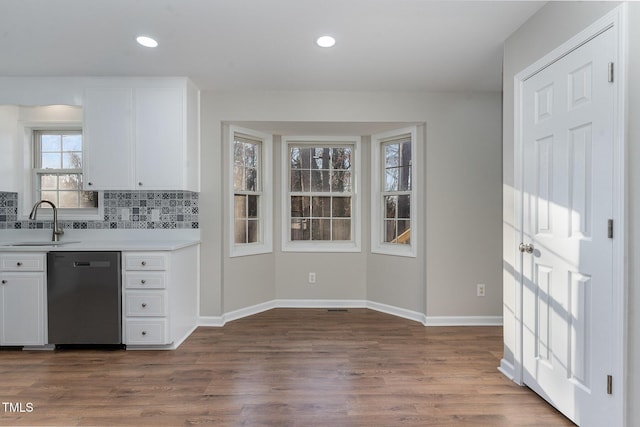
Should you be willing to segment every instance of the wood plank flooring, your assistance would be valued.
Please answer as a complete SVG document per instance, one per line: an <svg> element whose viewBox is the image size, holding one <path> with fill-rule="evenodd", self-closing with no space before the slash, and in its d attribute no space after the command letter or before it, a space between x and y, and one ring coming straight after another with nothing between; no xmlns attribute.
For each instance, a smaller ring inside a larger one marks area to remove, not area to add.
<svg viewBox="0 0 640 427"><path fill-rule="evenodd" d="M513 384L497 371L502 352L502 329L498 327L426 327L414 322L366 309L350 309L346 312L320 309L276 309L231 322L221 328L198 328L177 351L120 351L77 350L37 351L0 351L0 425L188 426L193 425L241 426L574 426L569 421L528 389ZM22 404L25 411L29 402L34 406L32 412L13 412L5 403Z"/></svg>

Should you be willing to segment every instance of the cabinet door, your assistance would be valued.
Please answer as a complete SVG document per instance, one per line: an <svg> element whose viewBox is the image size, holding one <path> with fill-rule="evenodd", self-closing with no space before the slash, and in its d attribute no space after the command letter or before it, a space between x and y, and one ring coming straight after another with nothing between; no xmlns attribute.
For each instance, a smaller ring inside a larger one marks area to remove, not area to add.
<svg viewBox="0 0 640 427"><path fill-rule="evenodd" d="M15 274L2 274L0 281L0 345L13 345L17 346L30 345L45 345L44 322L45 309L44 302L44 274L17 273Z"/></svg>
<svg viewBox="0 0 640 427"><path fill-rule="evenodd" d="M136 186L140 189L167 190L180 190L183 185L183 174L186 167L183 163L184 131L184 90L180 88L136 88L135 93L135 126L136 156Z"/></svg>
<svg viewBox="0 0 640 427"><path fill-rule="evenodd" d="M83 118L84 150L84 188L88 190L126 190L132 188L133 176L133 168L132 155L133 151L132 130L132 90L128 88L90 88L85 91Z"/></svg>

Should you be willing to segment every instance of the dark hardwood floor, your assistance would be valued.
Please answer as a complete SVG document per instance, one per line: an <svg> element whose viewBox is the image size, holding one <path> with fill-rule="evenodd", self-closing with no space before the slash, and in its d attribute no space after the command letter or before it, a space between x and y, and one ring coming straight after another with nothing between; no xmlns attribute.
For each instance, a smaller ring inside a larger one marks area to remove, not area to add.
<svg viewBox="0 0 640 427"><path fill-rule="evenodd" d="M107 351L85 350L29 351L0 351L0 425L23 425L176 426L187 425L252 426L574 426L570 422L528 389L513 384L497 371L502 352L502 329L498 327L425 327L417 323L366 309L350 309L346 312L315 309L277 309L228 323L224 328L198 328L177 351Z"/></svg>

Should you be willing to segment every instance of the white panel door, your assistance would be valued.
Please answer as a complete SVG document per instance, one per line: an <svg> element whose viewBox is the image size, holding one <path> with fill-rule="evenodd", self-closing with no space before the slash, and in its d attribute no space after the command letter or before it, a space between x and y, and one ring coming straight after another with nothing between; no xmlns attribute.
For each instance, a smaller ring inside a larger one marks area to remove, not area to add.
<svg viewBox="0 0 640 427"><path fill-rule="evenodd" d="M614 61L616 46L613 31L608 30L598 36L525 81L522 101L523 159L523 234L522 238L523 322L523 382L580 426L610 426L607 407L613 403L607 393L607 375L611 372L610 339L612 328L612 240L608 236L608 220L612 218L613 156L615 83L609 82L608 75L609 63Z"/></svg>

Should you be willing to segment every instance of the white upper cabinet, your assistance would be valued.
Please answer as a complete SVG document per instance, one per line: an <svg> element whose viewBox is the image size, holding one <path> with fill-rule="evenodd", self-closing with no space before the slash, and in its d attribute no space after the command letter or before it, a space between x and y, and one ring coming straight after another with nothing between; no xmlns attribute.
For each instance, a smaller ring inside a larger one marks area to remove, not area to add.
<svg viewBox="0 0 640 427"><path fill-rule="evenodd" d="M90 88L85 91L84 102L83 132L84 136L83 183L85 189L94 190L116 190L129 189L134 178L132 124L133 126L133 92L131 88Z"/></svg>
<svg viewBox="0 0 640 427"><path fill-rule="evenodd" d="M104 87L90 88L85 91L84 116L85 169L84 188L90 190L176 190L199 191L198 94L197 90L187 79L135 80L129 87Z"/></svg>

